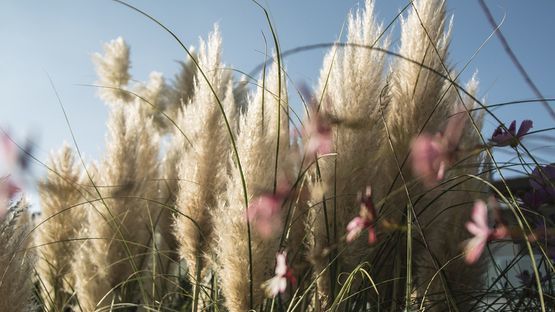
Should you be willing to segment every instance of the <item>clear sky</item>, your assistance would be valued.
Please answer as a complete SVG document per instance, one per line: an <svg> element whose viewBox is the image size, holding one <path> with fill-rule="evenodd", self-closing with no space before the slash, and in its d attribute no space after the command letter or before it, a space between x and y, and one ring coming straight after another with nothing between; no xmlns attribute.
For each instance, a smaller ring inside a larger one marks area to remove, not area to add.
<svg viewBox="0 0 555 312"><path fill-rule="evenodd" d="M109 0L16 0L0 0L0 126L11 130L20 142L29 132L38 136L36 156L45 161L50 150L58 148L64 140L71 142L68 128L49 82L50 75L67 111L79 144L85 154L97 159L104 148L106 106L96 97L94 88L79 85L93 83L96 78L90 55L102 49L102 44L121 35L131 47L132 73L135 79L146 80L151 70L163 72L167 78L172 78L178 69L176 61L184 59L185 55L176 42L158 26L130 9ZM206 36L215 23L219 23L223 37L224 61L235 68L248 72L264 60L264 43L262 34L271 37L263 12L250 0L172 0L158 1L136 0L128 2L154 16L171 29L189 46L198 45L199 36ZM545 97L555 97L555 37L552 33L555 29L555 0L486 0L497 21L504 19L502 30L519 58ZM269 9L279 35L282 50L315 43L336 41L349 10L361 5L361 1L347 0L268 0L261 3ZM489 104L535 97L506 55L496 38L492 38L479 52L462 75L464 82L478 69L481 86L479 95L486 98ZM450 60L459 71L490 34L492 30L480 8L477 0L450 0L447 13L455 15ZM292 56L285 61L289 73L295 82L315 83L325 50L317 50ZM534 120L536 129L552 127L554 123L539 104L522 104L495 111L506 122L528 118ZM391 21L408 0L375 0L377 15L386 23ZM548 140L529 139L532 147L552 146L542 154L553 154L552 137ZM488 122L483 132L489 137L496 124Z"/></svg>

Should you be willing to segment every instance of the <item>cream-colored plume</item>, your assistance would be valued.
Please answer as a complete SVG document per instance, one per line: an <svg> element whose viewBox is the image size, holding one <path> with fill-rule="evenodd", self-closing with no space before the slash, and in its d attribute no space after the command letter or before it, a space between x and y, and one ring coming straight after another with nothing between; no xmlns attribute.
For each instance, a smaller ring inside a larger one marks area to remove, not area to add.
<svg viewBox="0 0 555 312"><path fill-rule="evenodd" d="M401 160L407 156L410 142L426 124L426 130L431 132L438 131L440 126L452 112L455 103L453 98L443 96L445 86L451 84L444 78L449 74L445 69L447 61L447 54L450 40L451 22L445 32L445 0L417 0L412 3L407 17L401 19L401 41L398 53L404 58L397 57L392 64L389 93L391 98L388 111L387 122L395 151Z"/></svg>
<svg viewBox="0 0 555 312"><path fill-rule="evenodd" d="M214 30L209 36L207 42L201 40L198 58L199 67L205 74L208 82L199 75L196 80L194 96L178 119L178 124L191 141L193 146L181 151L177 167L179 174L179 180L176 207L179 212L176 216L175 227L175 234L180 247L179 252L181 257L187 261L190 277L193 283L200 283L201 271L205 270L207 263L204 258L208 254L213 258L212 247L212 234L213 230L212 211L220 204L217 200L225 190L226 175L231 147L230 135L225 123L224 114L230 124L235 124L236 110L232 90L232 83L225 71L221 62L221 38L217 25Z"/></svg>
<svg viewBox="0 0 555 312"><path fill-rule="evenodd" d="M218 264L218 274L227 309L231 311L247 311L251 305L250 295L252 290L252 307L257 307L262 301L261 283L272 277L275 263L275 255L278 250L280 232L270 239L262 239L251 224L251 237L252 259L249 259L246 206L240 174L236 158L234 154L231 158L232 168L227 183L226 193L222 197L218 208L213 211L215 226L215 234L217 241L216 252ZM258 88L253 98L251 98L246 112L240 116L240 132L237 139L238 154L245 179L249 201L265 192L272 192L274 181L274 166L278 155L278 164L283 162L288 150L289 143L288 110L285 82L281 80L281 91L278 93L278 68L274 65L268 74L265 84L267 90ZM275 154L278 134L281 137L279 155ZM280 110L280 117L278 120L278 110ZM250 273L252 269L252 281ZM278 133L278 123L280 128Z"/></svg>
<svg viewBox="0 0 555 312"><path fill-rule="evenodd" d="M85 311L91 311L108 303L115 294L121 295L124 302L132 302L136 299L128 294L134 290L144 301L148 301L142 285L140 270L149 254L149 248L152 242L155 224L161 210L157 203L158 147L158 135L152 129L152 120L143 120L137 103L130 106L114 105L108 121L109 132L105 157L99 170L100 180L99 187L104 198L96 202L88 217L89 231L93 236L81 250L80 260L88 262L87 267L95 267L91 272L86 272L77 277L79 302Z"/></svg>
<svg viewBox="0 0 555 312"><path fill-rule="evenodd" d="M48 311L58 311L63 310L70 304L69 300L74 291L75 279L71 271L75 253L80 245L79 232L86 219L84 190L82 189L83 179L81 168L81 164L76 161L75 156L71 148L66 144L56 153L51 155L49 163L50 170L45 179L39 185L39 190L42 211L35 235L35 244L38 248L37 273L40 277L41 293L42 301Z"/></svg>
<svg viewBox="0 0 555 312"><path fill-rule="evenodd" d="M95 64L98 77L99 93L101 99L107 103L126 102L134 98L126 91L127 85L131 77L129 73L130 64L129 55L129 48L121 36L104 45L104 55L96 52L93 56L93 60Z"/></svg>

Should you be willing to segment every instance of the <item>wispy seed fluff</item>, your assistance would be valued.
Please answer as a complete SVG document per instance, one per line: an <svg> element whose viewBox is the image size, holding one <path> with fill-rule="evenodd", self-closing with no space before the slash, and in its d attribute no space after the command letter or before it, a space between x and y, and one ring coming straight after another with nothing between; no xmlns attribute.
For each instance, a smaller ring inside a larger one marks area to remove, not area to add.
<svg viewBox="0 0 555 312"><path fill-rule="evenodd" d="M193 61L198 59L196 51L191 47L189 50L192 56L187 56L186 60L179 62L181 69L179 73L175 75L169 91L167 107L165 111L169 118L176 122L178 114L190 101L194 94L196 75L197 77L197 64ZM168 123L169 130L175 130L173 124Z"/></svg>
<svg viewBox="0 0 555 312"><path fill-rule="evenodd" d="M380 150L384 148L384 132L380 109L386 106L387 98L382 98L381 94L386 84L383 75L386 54L369 48L372 47L388 48L389 43L387 36L382 36L382 27L376 23L374 16L374 5L372 1L366 1L364 10L349 15L347 44L353 44L344 48L333 47L326 56L321 70L317 99L322 93L321 114L332 121L333 149L338 155L325 157L319 160L320 177L313 169L311 204L315 205L309 211L308 227L310 248L316 275L321 274L318 280L319 299L324 306L326 299L332 296L330 283L336 283L330 279L329 257L321 257L324 248L339 241L344 234L346 226L351 219L358 214L360 208L357 202L357 193L365 190L366 186L370 185L379 190L380 178L376 171L375 161ZM368 253L367 241L360 239L348 246L336 263L338 272L350 272ZM323 269L328 271L321 275Z"/></svg>
<svg viewBox="0 0 555 312"><path fill-rule="evenodd" d="M169 87L166 82L162 73L154 71L149 74L148 82L139 84L135 87L134 91L137 95L134 100L139 107L140 114L145 118L153 120L153 124L159 132L164 133L170 121L168 119L164 114L168 105Z"/></svg>
<svg viewBox="0 0 555 312"><path fill-rule="evenodd" d="M191 140L192 146L181 150L177 166L179 177L176 207L179 212L176 216L175 227L175 235L180 246L179 251L181 257L187 261L190 277L195 282L201 282L196 279L206 267L207 263L205 256L213 257L212 250L212 234L213 230L212 211L220 204L217 199L221 196L225 189L226 176L231 146L230 134L224 120L224 113L230 124L235 124L236 114L236 109L234 101L232 83L225 71L221 62L221 38L217 25L214 30L209 36L207 42L201 40L198 58L199 69L205 73L208 83L202 76L198 74L195 84L194 96L178 118L178 124L185 134ZM224 109L223 113L220 104Z"/></svg>
<svg viewBox="0 0 555 312"><path fill-rule="evenodd" d="M137 299L129 295L135 291L134 296L146 297L140 276L141 265L145 263L149 256L149 247L152 243L155 222L160 213L160 208L157 204L157 185L154 181L158 174L158 136L153 129L152 120L142 118L137 104L128 106L112 105L108 123L108 136L107 147L104 159L99 170L100 180L97 184L104 198L96 202L88 217L88 222L91 238L84 247L78 260L86 262L82 265L92 269L77 277L79 301L84 311L91 311L98 307L104 306L110 302L115 294L128 294L122 298L123 302L133 302ZM126 284L130 279L138 279L135 283ZM123 286L125 291L118 287Z"/></svg>
<svg viewBox="0 0 555 312"><path fill-rule="evenodd" d="M75 278L71 271L75 253L80 243L78 239L80 230L86 220L86 213L84 205L85 199L82 188L83 181L80 163L76 162L75 155L66 143L57 153L53 153L50 157L49 166L51 170L39 185L39 191L42 211L39 221L39 225L35 234L35 244L38 248L38 258L36 268L37 272L40 277L40 285L42 301L49 312L62 310L70 304L69 300L74 291Z"/></svg>
<svg viewBox="0 0 555 312"><path fill-rule="evenodd" d="M178 116L190 101L194 93L194 83L197 72L197 66L192 59L198 59L192 47L191 50L192 57L187 57L186 61L180 62L181 70L171 82L167 83L162 74L158 72L151 72L148 81L135 86L134 91L137 95L134 101L139 103L141 115L148 119L152 118L153 124L160 135L167 136L162 142L161 150L166 151L161 163L160 197L162 204L162 213L158 220L159 232L162 237L162 248L167 250L171 259L176 260L177 243L173 231L175 198L177 193L177 181L178 177L177 162L181 155L188 146L181 144L183 140L177 137L182 136L182 126L178 126Z"/></svg>
<svg viewBox="0 0 555 312"><path fill-rule="evenodd" d="M123 38L119 37L104 45L104 54L96 53L92 56L96 67L98 77L99 93L101 99L108 103L114 103L120 101L127 102L133 98L126 90L127 85L131 77L129 73L130 63L129 57L130 55L129 48Z"/></svg>
<svg viewBox="0 0 555 312"><path fill-rule="evenodd" d="M190 145L183 133L187 126L181 125L178 117L182 114L185 107L190 103L195 91L195 81L197 73L197 65L192 61L197 59L197 55L193 48L189 48L192 57L187 57L186 61L180 62L181 70L175 77L169 89L167 106L165 111L166 115L166 132L168 135L167 139L162 141L162 149L165 153L162 161L161 168L162 181L161 186L161 196L165 205L163 207L164 211L160 220L160 229L164 240L170 249L177 250L177 242L174 235L173 224L174 226L174 208L177 195L178 181L178 163Z"/></svg>
<svg viewBox="0 0 555 312"><path fill-rule="evenodd" d="M231 172L226 182L227 188L226 193L222 196L218 209L213 210L217 243L216 250L218 265L217 272L221 281L221 287L225 300L225 307L231 311L248 311L250 304L250 283L252 283L253 298L252 307L258 307L262 301L261 284L273 275L275 255L278 250L280 232L270 239L263 240L251 226L252 259L249 258L247 231L246 206L237 160L235 153L231 158ZM285 82L281 82L281 104L278 100L278 69L274 64L265 80L266 91L259 86L254 96L250 99L246 112L239 117L240 132L237 139L237 153L241 163L245 179L249 201L263 193L272 191L274 182L274 168L276 157L282 164L289 147L288 110ZM279 155L275 154L278 134L281 137ZM252 264L252 281L249 269ZM282 111L278 121L278 109ZM278 122L281 128L278 133ZM257 84L262 87L262 81Z"/></svg>
<svg viewBox="0 0 555 312"><path fill-rule="evenodd" d="M136 102L141 103L140 108L141 114L147 117L151 117L158 131L163 134L169 131L175 121L179 110L190 98L192 94L194 76L196 75L196 64L189 58L182 64L182 70L172 83L168 84L161 73L155 71L151 72L146 82L139 82L132 85L128 84L131 78L129 73L130 63L130 55L129 48L121 37L120 37L109 42L104 45L104 54L96 53L92 57L97 70L100 97L107 103L114 103L121 102L125 103Z"/></svg>

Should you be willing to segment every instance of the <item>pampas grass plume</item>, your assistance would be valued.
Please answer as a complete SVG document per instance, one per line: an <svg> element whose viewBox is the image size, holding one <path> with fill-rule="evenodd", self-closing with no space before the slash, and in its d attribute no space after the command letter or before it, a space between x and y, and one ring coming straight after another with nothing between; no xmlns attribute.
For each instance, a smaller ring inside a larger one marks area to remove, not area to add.
<svg viewBox="0 0 555 312"><path fill-rule="evenodd" d="M72 241L78 238L78 234L86 218L86 212L83 205L84 199L82 187L83 179L80 164L76 162L75 156L69 145L65 145L56 153L51 155L49 166L52 170L48 172L46 179L39 184L42 212L35 237L35 243L38 248L38 259L36 267L37 273L40 277L41 297L48 311L55 311L62 310L68 305L68 301L73 291L75 280L71 273L73 257L80 241Z"/></svg>

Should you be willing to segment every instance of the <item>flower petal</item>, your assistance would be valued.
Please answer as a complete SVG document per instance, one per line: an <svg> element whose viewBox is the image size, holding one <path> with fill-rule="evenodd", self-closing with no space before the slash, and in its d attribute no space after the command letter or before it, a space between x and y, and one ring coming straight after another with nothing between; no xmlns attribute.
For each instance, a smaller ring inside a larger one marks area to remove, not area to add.
<svg viewBox="0 0 555 312"><path fill-rule="evenodd" d="M465 260L468 264L472 264L476 262L480 257L485 247L487 240L487 238L486 238L478 236L467 241L465 247Z"/></svg>
<svg viewBox="0 0 555 312"><path fill-rule="evenodd" d="M277 254L276 257L276 267L275 272L276 276L285 276L286 272L287 274L287 269L286 258L287 254L286 251L284 251L282 252Z"/></svg>
<svg viewBox="0 0 555 312"><path fill-rule="evenodd" d="M529 130L533 127L533 123L532 120L523 120L516 135L519 138L523 136L528 133Z"/></svg>
<svg viewBox="0 0 555 312"><path fill-rule="evenodd" d="M481 229L488 228L487 213L487 207L485 202L481 200L477 200L474 205L472 213L472 220L476 225L478 227Z"/></svg>
<svg viewBox="0 0 555 312"><path fill-rule="evenodd" d="M516 134L516 120L513 120L508 128L508 133L513 135L514 137Z"/></svg>

